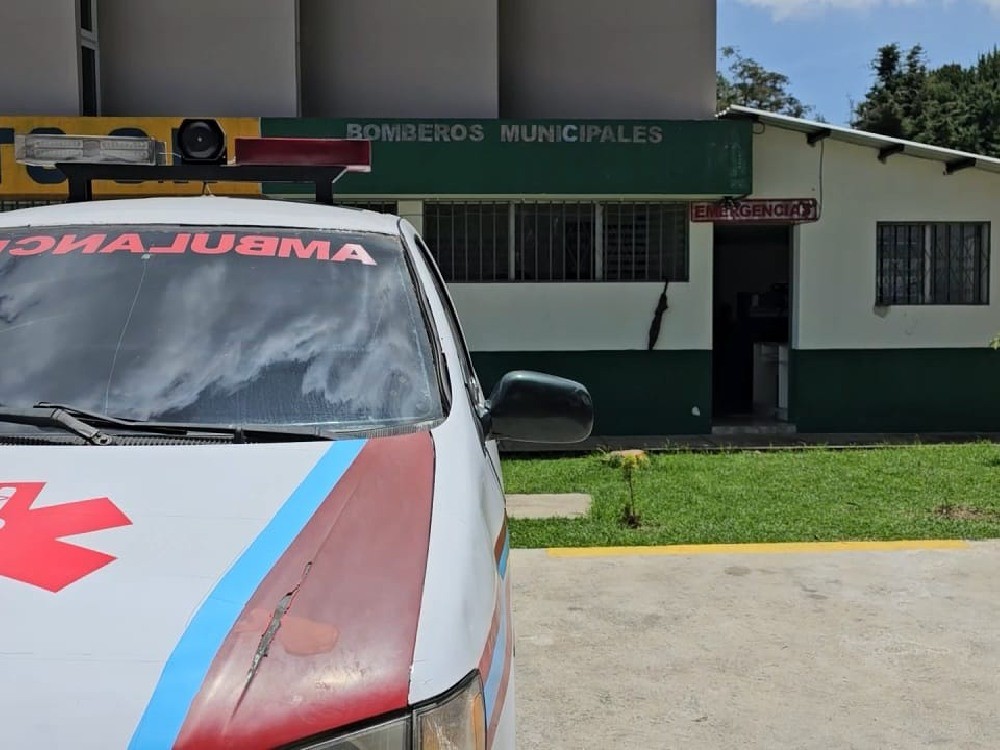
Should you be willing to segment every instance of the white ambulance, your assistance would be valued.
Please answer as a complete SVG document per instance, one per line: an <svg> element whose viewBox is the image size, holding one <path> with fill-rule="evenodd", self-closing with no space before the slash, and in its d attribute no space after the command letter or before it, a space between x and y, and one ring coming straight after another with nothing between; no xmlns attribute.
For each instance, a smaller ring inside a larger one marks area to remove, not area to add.
<svg viewBox="0 0 1000 750"><path fill-rule="evenodd" d="M69 178L71 203L0 213L0 746L7 750L266 750L473 750L514 748L514 675L507 523L496 439L575 443L588 437L592 423L591 398L581 384L531 372L512 372L484 399L449 296L429 251L412 226L398 217L328 205L211 196L91 200L92 180L303 180L313 182L323 203L332 202L332 181L345 171L368 169L371 147L360 141L238 139L233 160L218 148L215 124L189 122L178 164L164 165L162 145L145 139L30 135L17 140L20 159L60 170Z"/></svg>

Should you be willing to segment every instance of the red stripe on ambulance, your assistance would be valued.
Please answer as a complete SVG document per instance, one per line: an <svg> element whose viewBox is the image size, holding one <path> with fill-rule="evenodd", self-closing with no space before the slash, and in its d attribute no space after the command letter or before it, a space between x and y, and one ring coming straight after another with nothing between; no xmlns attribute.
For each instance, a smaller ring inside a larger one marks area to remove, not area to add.
<svg viewBox="0 0 1000 750"><path fill-rule="evenodd" d="M427 559L433 490L434 450L429 433L370 440L316 513L258 588L220 649L190 709L174 750L208 750L233 747L249 750L271 748L407 707L410 678ZM292 594L269 643L261 645L277 609Z"/></svg>

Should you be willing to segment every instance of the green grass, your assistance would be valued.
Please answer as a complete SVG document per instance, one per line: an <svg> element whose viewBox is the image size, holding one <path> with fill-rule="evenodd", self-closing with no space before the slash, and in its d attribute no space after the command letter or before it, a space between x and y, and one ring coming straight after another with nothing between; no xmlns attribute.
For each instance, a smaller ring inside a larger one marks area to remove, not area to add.
<svg viewBox="0 0 1000 750"><path fill-rule="evenodd" d="M1000 538L1000 447L983 443L957 446L926 446L837 451L817 449L789 452L678 453L651 455L649 465L635 473L636 509L642 521L638 529L621 523L629 492L620 470L607 465L598 455L577 458L537 459L510 458L503 461L507 493L589 493L595 500L587 519L512 520L512 544L517 547L860 540Z"/></svg>

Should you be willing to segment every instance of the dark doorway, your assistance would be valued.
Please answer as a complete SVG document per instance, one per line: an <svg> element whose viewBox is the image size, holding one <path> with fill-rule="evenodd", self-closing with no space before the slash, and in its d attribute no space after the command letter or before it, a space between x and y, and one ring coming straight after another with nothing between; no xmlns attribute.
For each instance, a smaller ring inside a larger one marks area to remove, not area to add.
<svg viewBox="0 0 1000 750"><path fill-rule="evenodd" d="M713 394L713 415L717 423L741 423L780 422L787 418L786 399L783 395L790 327L791 226L717 226L714 233Z"/></svg>

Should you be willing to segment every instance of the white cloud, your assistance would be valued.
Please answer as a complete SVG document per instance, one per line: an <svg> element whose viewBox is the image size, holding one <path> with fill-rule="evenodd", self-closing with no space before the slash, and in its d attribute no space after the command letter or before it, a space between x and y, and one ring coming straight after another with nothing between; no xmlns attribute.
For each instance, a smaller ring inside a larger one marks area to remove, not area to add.
<svg viewBox="0 0 1000 750"><path fill-rule="evenodd" d="M867 10L885 6L912 6L921 5L933 0L737 0L742 4L769 10L775 20L779 21L802 16L816 15L827 10ZM1000 0L971 0L991 8L994 12L1000 14ZM950 4L956 0L937 0L943 4Z"/></svg>

